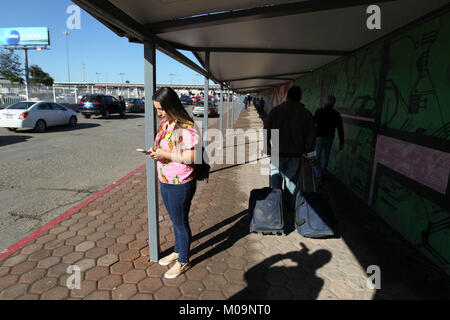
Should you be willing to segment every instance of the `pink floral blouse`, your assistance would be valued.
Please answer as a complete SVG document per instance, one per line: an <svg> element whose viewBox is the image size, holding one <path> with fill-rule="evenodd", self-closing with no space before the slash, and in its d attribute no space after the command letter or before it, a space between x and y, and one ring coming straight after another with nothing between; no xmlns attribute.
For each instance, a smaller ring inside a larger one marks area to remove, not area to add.
<svg viewBox="0 0 450 320"><path fill-rule="evenodd" d="M165 151L172 152L179 152L183 150L192 150L199 141L199 137L192 122L185 124L181 124L175 129L175 122L170 124L168 120L164 122L161 122L155 141L154 149L159 148ZM194 164L187 164L166 160L157 161L157 168L159 180L163 183L172 184L183 184L193 180L194 178Z"/></svg>

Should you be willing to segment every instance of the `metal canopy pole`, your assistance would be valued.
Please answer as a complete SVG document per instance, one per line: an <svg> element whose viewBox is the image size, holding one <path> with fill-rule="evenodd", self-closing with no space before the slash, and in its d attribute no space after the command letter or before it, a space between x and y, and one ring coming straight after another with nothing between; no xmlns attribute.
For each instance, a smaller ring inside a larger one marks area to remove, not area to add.
<svg viewBox="0 0 450 320"><path fill-rule="evenodd" d="M224 93L223 86L221 83L220 88L220 111L219 109L220 115L220 149L223 149L223 133L222 135L223 129L223 103Z"/></svg>
<svg viewBox="0 0 450 320"><path fill-rule="evenodd" d="M147 40L144 44L144 73L145 107L145 138L146 150L152 148L155 139L156 119L154 108L153 109L152 97L156 89L156 53L155 44ZM150 251L150 261L155 262L159 261L159 225L158 202L156 166L156 162L149 157L146 157L147 198L148 216L149 247Z"/></svg>
<svg viewBox="0 0 450 320"><path fill-rule="evenodd" d="M232 110L232 115L233 115L232 119L233 119L232 123L232 127L233 129L235 125L236 111L236 95L237 94L233 93Z"/></svg>
<svg viewBox="0 0 450 320"><path fill-rule="evenodd" d="M208 134L208 122L209 94L209 77L205 75L204 94L204 110L203 131L203 146L206 150L207 148ZM209 73L209 52L206 52L205 57L205 65L207 73Z"/></svg>
<svg viewBox="0 0 450 320"><path fill-rule="evenodd" d="M230 128L229 127L229 122L230 108L229 93L229 89L227 89L227 120L226 129Z"/></svg>

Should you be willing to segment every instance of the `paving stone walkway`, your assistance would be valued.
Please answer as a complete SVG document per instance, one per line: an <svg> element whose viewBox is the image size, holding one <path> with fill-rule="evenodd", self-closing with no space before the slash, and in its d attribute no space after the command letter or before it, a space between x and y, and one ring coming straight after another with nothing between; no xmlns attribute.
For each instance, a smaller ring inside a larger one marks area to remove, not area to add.
<svg viewBox="0 0 450 320"><path fill-rule="evenodd" d="M209 183L199 182L192 204L190 218L193 240L191 251L192 268L180 277L170 280L162 277L168 268L149 261L145 168L141 170L2 261L0 261L0 299L91 299L95 300L152 299L200 299L207 300L244 299L428 299L449 298L448 280L432 267L426 259L383 222L362 202L337 181L330 181L326 187L331 195L331 202L339 222L337 238L316 240L303 238L293 229L293 216L286 216L286 236L250 234L246 215L250 190L268 185L268 167L267 159L236 165L218 165L213 168ZM159 196L159 210L161 257L173 251L174 239L170 220ZM260 130L263 123L251 106L248 111L243 111L236 124L237 128ZM366 271L370 265L379 265L381 273L381 289L369 289L366 284L369 275ZM69 289L66 284L70 275L67 270L70 265L79 266L81 273L81 289ZM230 143L224 147L226 151L239 148L239 143Z"/></svg>

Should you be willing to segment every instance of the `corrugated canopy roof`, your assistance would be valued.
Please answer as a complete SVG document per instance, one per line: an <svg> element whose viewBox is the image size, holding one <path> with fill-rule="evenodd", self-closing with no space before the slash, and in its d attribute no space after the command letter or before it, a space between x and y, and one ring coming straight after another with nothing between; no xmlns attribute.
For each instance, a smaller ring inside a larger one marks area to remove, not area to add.
<svg viewBox="0 0 450 320"><path fill-rule="evenodd" d="M342 56L350 54L356 50L430 13L448 6L448 0L390 0L386 1L348 0L306 0L300 1L278 0L265 1L249 0L154 0L150 1L134 0L72 0L78 5L119 35L127 37L133 42L142 42L147 39L154 40L158 49L203 75L207 75L217 83L221 83L238 92L249 92L277 86L322 66ZM366 12L368 5L377 4L381 9L381 30L370 30L365 26L369 16ZM178 50L191 50L200 62L201 67L183 55ZM209 75L205 70L206 52L209 52Z"/></svg>

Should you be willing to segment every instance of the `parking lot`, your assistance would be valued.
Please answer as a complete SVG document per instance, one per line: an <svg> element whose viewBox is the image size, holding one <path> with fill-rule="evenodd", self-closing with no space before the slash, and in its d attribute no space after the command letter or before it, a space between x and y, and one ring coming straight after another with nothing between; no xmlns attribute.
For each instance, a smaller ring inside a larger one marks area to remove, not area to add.
<svg viewBox="0 0 450 320"><path fill-rule="evenodd" d="M78 125L74 127L49 127L45 133L36 133L32 130L21 129L14 133L0 127L0 203L0 252L82 201L116 181L145 162L144 154L136 152L136 148L145 148L145 140L144 129L145 117L143 113L128 113L125 119L120 119L118 115L112 115L110 119L95 117L86 119L78 113ZM203 118L195 118L197 125L201 127ZM186 107L190 114L192 107ZM219 119L211 119L211 123Z"/></svg>

